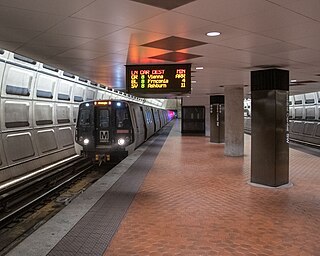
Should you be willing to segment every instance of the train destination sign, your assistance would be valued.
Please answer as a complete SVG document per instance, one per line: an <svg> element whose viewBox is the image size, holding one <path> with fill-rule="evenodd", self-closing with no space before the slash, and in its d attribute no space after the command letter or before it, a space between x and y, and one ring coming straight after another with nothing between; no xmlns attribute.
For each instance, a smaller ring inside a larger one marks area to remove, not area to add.
<svg viewBox="0 0 320 256"><path fill-rule="evenodd" d="M182 93L189 93L191 90L191 64L170 64L166 65L126 65L126 85L128 93L137 94L160 94L173 93L177 94Z"/></svg>

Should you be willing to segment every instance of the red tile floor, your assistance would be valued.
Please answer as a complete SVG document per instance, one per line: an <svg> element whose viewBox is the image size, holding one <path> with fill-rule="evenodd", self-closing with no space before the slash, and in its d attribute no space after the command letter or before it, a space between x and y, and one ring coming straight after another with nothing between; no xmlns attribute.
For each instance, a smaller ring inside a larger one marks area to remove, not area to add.
<svg viewBox="0 0 320 256"><path fill-rule="evenodd" d="M250 169L250 136L245 135L245 157L226 157L223 153L223 145L211 144L208 137L199 137L181 136L178 123L174 127L127 213L105 254L106 256L113 255L244 255L258 255L262 256L277 255L320 255L320 157L313 156L290 148L290 180L294 185L290 188L260 188L249 185Z"/></svg>

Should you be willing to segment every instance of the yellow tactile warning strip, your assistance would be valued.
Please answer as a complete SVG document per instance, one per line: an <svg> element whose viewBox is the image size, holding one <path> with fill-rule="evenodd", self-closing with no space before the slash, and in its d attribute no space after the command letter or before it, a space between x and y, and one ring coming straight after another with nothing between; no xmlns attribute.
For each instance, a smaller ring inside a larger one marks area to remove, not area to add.
<svg viewBox="0 0 320 256"><path fill-rule="evenodd" d="M106 252L104 256L117 255L224 255L258 255L263 256L278 255L320 255L320 158L295 150L290 149L290 179L294 186L290 188L275 189L254 187L248 184L250 174L249 170L250 162L250 137L245 135L245 157L232 158L223 156L223 145L211 144L209 138L181 136L177 125L172 131L140 189Z"/></svg>

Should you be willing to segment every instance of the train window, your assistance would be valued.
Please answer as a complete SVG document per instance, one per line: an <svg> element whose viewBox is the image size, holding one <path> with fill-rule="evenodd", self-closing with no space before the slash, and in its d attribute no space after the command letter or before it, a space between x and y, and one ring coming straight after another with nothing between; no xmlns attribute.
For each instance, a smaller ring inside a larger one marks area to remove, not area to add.
<svg viewBox="0 0 320 256"><path fill-rule="evenodd" d="M108 109L101 109L100 112L100 128L108 128L109 126L109 120L110 114Z"/></svg>
<svg viewBox="0 0 320 256"><path fill-rule="evenodd" d="M80 115L79 119L80 119L79 121L80 125L90 125L91 123L91 113L90 109L83 109L80 111Z"/></svg>
<svg viewBox="0 0 320 256"><path fill-rule="evenodd" d="M116 109L116 127L119 128L130 128L130 123L129 119L128 110L127 108L118 108L120 109Z"/></svg>
<svg viewBox="0 0 320 256"><path fill-rule="evenodd" d="M147 119L149 124L153 123L152 118L152 114L150 108L147 112Z"/></svg>

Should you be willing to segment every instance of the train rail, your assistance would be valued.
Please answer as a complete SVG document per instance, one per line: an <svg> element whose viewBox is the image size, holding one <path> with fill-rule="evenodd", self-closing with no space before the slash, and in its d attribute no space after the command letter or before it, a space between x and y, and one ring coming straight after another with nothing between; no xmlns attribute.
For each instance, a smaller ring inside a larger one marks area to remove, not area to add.
<svg viewBox="0 0 320 256"><path fill-rule="evenodd" d="M4 227L16 219L21 216L44 200L61 190L93 168L91 162L86 159L79 157L75 157L69 161L47 169L43 172L33 175L28 178L8 186L0 188L0 228Z"/></svg>

